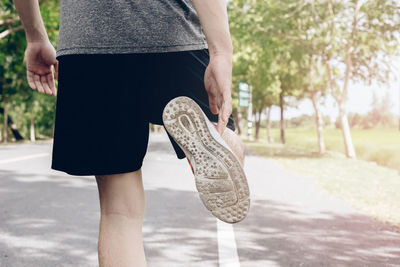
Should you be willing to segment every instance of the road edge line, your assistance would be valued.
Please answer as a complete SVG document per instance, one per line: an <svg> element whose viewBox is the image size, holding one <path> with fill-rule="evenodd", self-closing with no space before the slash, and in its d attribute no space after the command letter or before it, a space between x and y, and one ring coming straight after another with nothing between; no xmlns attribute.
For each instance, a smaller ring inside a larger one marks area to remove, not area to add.
<svg viewBox="0 0 400 267"><path fill-rule="evenodd" d="M218 257L219 267L240 267L240 263L238 255L234 232L232 224L226 223L216 218L217 222L217 228L218 250Z"/></svg>
<svg viewBox="0 0 400 267"><path fill-rule="evenodd" d="M43 157L50 155L50 153L37 153L39 154L35 154L23 156L9 159L4 160L0 160L0 164L2 164L14 162L30 159L36 158Z"/></svg>

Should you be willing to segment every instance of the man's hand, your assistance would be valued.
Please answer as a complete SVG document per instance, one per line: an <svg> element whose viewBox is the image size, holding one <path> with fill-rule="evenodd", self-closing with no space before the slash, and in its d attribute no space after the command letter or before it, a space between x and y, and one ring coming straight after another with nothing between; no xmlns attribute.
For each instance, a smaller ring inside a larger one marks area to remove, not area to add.
<svg viewBox="0 0 400 267"><path fill-rule="evenodd" d="M233 49L229 29L227 9L227 0L193 0L193 3L200 20L200 22L206 38L210 55L210 62L205 72L205 85L209 98L210 109L213 114L218 114L218 123L216 129L222 135L226 126L230 115L232 111L231 86L232 76L232 55Z"/></svg>
<svg viewBox="0 0 400 267"><path fill-rule="evenodd" d="M29 86L33 89L37 89L41 93L45 93L56 96L56 90L53 73L52 67L54 64L55 74L58 81L58 62L56 59L56 52L52 44L48 41L41 41L39 42L28 42L25 52L27 71L27 78Z"/></svg>
<svg viewBox="0 0 400 267"><path fill-rule="evenodd" d="M228 122L229 116L231 115L232 111L231 83L232 83L232 53L221 53L219 54L211 54L209 64L205 72L204 83L205 81L205 87L209 97L209 101L210 109L213 114L218 114L218 123L216 127L217 131L222 135Z"/></svg>

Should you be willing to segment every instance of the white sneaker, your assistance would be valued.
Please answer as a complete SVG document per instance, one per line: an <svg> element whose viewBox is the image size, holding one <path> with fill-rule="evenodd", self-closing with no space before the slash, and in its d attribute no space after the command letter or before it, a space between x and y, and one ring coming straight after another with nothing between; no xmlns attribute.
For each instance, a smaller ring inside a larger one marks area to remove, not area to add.
<svg viewBox="0 0 400 267"><path fill-rule="evenodd" d="M217 131L202 110L195 101L188 97L184 96L180 96L175 98L168 102L163 111L163 119L164 125L168 132L185 153L190 164L195 177L196 188L203 203L208 210L215 216L221 220L228 223L235 223L244 219L248 212L250 204L249 191L246 176L239 160Z"/></svg>

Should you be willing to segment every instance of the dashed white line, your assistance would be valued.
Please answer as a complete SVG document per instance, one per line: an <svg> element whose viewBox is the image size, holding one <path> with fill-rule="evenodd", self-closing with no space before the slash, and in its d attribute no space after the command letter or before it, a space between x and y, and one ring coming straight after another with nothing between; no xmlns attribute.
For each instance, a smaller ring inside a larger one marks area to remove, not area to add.
<svg viewBox="0 0 400 267"><path fill-rule="evenodd" d="M9 159L1 160L0 159L0 164L10 163L13 162L25 160L35 158L44 157L50 155L50 153L37 153L39 154L35 154L23 156Z"/></svg>
<svg viewBox="0 0 400 267"><path fill-rule="evenodd" d="M232 224L226 223L217 219L217 229L218 245L219 267L240 267L240 263L238 255L237 249L234 232Z"/></svg>

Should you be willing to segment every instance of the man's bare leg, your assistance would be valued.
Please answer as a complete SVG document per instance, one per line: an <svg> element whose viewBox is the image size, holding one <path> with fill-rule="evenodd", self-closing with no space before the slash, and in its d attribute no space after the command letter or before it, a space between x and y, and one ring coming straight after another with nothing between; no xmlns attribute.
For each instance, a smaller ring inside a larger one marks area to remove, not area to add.
<svg viewBox="0 0 400 267"><path fill-rule="evenodd" d="M101 214L98 245L98 258L100 267L144 267L146 264L142 238L142 229L145 207L145 196L143 186L141 169L137 170L138 171L119 174L96 176L96 180L99 192Z"/></svg>

